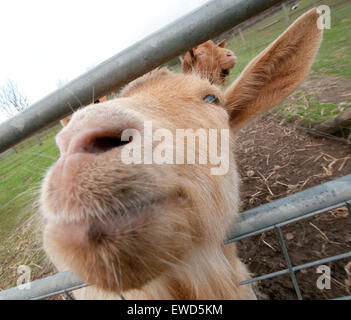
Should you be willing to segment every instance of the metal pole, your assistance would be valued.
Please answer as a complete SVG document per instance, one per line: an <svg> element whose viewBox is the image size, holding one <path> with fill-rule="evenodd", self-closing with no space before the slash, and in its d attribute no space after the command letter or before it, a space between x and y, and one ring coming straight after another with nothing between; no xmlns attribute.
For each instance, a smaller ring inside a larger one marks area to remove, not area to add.
<svg viewBox="0 0 351 320"><path fill-rule="evenodd" d="M247 47L247 43L245 39L241 28L239 28L239 34L242 41L245 47Z"/></svg>
<svg viewBox="0 0 351 320"><path fill-rule="evenodd" d="M282 4L282 9L284 13L285 18L287 23L289 23L289 17L288 10L284 2Z"/></svg>
<svg viewBox="0 0 351 320"><path fill-rule="evenodd" d="M17 115L0 125L0 152L4 151L39 130L71 113L72 109L92 103L94 91L94 97L101 97L162 64L176 57L194 46L218 35L270 7L281 2L283 0L213 0L163 28L109 59L31 106L22 113Z"/></svg>
<svg viewBox="0 0 351 320"><path fill-rule="evenodd" d="M31 282L29 288L23 287L14 287L10 289L0 292L0 300L36 300L41 299L55 295L63 293L70 290L75 290L87 286L87 285L78 278L74 272L70 271L66 271L41 279Z"/></svg>
<svg viewBox="0 0 351 320"><path fill-rule="evenodd" d="M226 243L237 241L257 233L271 229L276 225L280 226L287 222L295 221L307 216L311 213L316 214L327 211L328 208L339 207L346 204L351 198L351 174L308 189L303 191L275 201L257 207L240 214L239 220L236 224Z"/></svg>

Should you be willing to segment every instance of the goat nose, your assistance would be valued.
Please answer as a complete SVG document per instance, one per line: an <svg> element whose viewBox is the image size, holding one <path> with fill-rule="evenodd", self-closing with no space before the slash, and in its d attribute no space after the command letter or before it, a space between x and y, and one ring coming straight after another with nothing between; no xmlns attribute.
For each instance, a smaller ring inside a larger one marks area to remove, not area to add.
<svg viewBox="0 0 351 320"><path fill-rule="evenodd" d="M100 154L108 151L122 146L130 142L132 140L126 141L121 140L122 130L112 130L100 128L95 128L86 130L73 137L69 143L65 145L64 140L62 143L62 148L60 145L60 140L58 140L58 144L60 149L61 157L81 153Z"/></svg>

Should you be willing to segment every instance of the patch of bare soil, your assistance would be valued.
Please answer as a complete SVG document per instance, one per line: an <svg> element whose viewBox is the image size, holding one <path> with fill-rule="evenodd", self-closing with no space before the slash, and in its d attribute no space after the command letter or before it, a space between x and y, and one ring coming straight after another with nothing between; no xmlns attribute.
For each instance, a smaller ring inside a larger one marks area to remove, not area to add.
<svg viewBox="0 0 351 320"><path fill-rule="evenodd" d="M331 75L323 74L319 74L315 77L309 77L303 82L299 88L299 91L304 91L308 95L312 96L312 100L321 102L325 103L329 103L339 105L343 105L351 103L351 81L345 79L340 77Z"/></svg>
<svg viewBox="0 0 351 320"><path fill-rule="evenodd" d="M259 120L240 132L237 142L236 152L238 165L242 180L241 191L242 211L249 209L291 194L351 173L351 150L350 146L333 140L313 137L292 127L280 125L268 116ZM351 222L346 208L340 208L309 219L302 220L282 228L287 244L292 264L296 265L347 252L351 250ZM238 243L240 255L254 276L270 273L287 268L279 242L275 231L270 231L263 234L243 240ZM350 277L347 264L351 258L328 263L331 269L331 289L318 290L316 283L318 278L321 274L317 272L317 266L295 272L303 299L329 299L351 294ZM258 282L258 289L270 299L296 299L297 297L289 275L286 275Z"/></svg>

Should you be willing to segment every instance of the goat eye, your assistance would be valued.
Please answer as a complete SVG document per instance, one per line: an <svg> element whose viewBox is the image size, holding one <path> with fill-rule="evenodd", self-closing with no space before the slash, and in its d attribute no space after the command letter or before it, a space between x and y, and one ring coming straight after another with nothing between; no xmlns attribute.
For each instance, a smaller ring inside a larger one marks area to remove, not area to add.
<svg viewBox="0 0 351 320"><path fill-rule="evenodd" d="M207 102L212 103L218 104L219 102L218 98L212 95L207 95L202 99Z"/></svg>

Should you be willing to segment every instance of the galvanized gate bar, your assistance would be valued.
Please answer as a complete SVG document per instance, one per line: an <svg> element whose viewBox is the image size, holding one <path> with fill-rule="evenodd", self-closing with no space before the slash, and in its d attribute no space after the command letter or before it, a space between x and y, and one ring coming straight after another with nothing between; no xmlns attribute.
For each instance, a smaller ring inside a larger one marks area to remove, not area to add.
<svg viewBox="0 0 351 320"><path fill-rule="evenodd" d="M351 175L342 177L289 196L263 205L240 214L240 218L233 231L230 235L226 243L237 241L250 236L254 233L259 233L271 229L276 225L282 225L284 222L299 218L318 211L322 212L326 211L330 207L338 207L346 204L351 198Z"/></svg>
<svg viewBox="0 0 351 320"><path fill-rule="evenodd" d="M333 300L351 300L351 295L346 296L332 299Z"/></svg>
<svg viewBox="0 0 351 320"><path fill-rule="evenodd" d="M324 212L333 207L338 207L350 202L351 198L351 174L343 177L303 191L290 196L242 213L231 236L227 241L228 243L234 241L250 236L258 230L265 230L268 228L273 228L288 221L293 221L308 216L312 213L319 212ZM44 298L80 288L87 285L80 281L73 272L63 272L50 277L32 282L30 290L20 290L17 288L13 288L0 292L0 300L15 299L37 299ZM323 263L351 256L347 253L294 267L291 266L293 271L295 271L316 265L318 262ZM289 273L288 269L277 272L274 276L282 274ZM260 277L254 279L242 282L247 283L257 281ZM261 276L269 278L272 274Z"/></svg>
<svg viewBox="0 0 351 320"><path fill-rule="evenodd" d="M71 113L72 109L92 103L94 98L103 96L164 63L176 57L182 53L200 43L216 36L283 0L213 0L147 37L107 60L88 72L77 78L58 90L47 96L21 113L0 125L0 153L4 151L39 130Z"/></svg>
<svg viewBox="0 0 351 320"><path fill-rule="evenodd" d="M343 259L347 258L351 258L351 252L347 252L349 253L345 253L326 258L321 259L296 266L292 267L293 272L324 264L334 261ZM287 274L289 273L289 269L285 269L267 274L246 280L239 283L241 285L249 284L263 280L266 280L275 277Z"/></svg>
<svg viewBox="0 0 351 320"><path fill-rule="evenodd" d="M280 227L275 226L277 227L275 227L278 234L279 240L282 248L286 263L287 264L290 275L291 280L292 278L293 285L297 294L299 300L302 300L302 298L299 286L298 285L297 281L288 252L283 235L280 228Z"/></svg>
<svg viewBox="0 0 351 320"><path fill-rule="evenodd" d="M0 300L36 300L45 298L59 294L64 293L67 291L74 290L87 286L87 285L79 279L74 272L70 271L66 271L41 279L31 282L29 288L21 287L16 287L0 292Z"/></svg>

